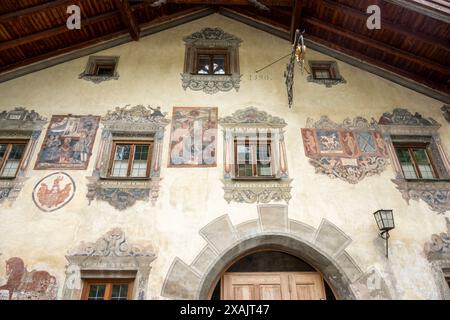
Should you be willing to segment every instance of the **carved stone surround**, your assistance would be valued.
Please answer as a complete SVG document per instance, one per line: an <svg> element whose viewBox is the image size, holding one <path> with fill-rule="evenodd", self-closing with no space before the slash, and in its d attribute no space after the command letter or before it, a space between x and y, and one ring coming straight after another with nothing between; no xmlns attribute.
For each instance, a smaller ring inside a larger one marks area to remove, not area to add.
<svg viewBox="0 0 450 320"><path fill-rule="evenodd" d="M219 119L219 123L224 129L224 176L222 180L224 187L224 198L229 203L233 201L241 203L268 203L272 201L285 201L287 204L291 198L291 188L290 184L292 180L289 178L284 140L284 133L283 129L287 123L281 118L272 116L263 111L260 111L253 107L249 107L237 111L230 116ZM271 148L272 167L275 174L274 179L251 180L238 180L235 175L234 150L234 141L236 137L252 137L262 132L271 134Z"/></svg>
<svg viewBox="0 0 450 320"><path fill-rule="evenodd" d="M87 178L89 182L87 196L90 204L93 199L105 201L118 210L123 210L130 207L140 200L150 200L153 205L156 203L159 193L160 170L161 166L162 146L165 128L170 121L164 117L168 113L162 113L159 107L155 108L139 105L129 108L126 106L122 108L117 107L114 111L110 111L102 119L103 128L101 144L93 175ZM143 180L137 180L129 179L125 180L108 177L107 172L112 150L113 140L131 140L152 140L153 142L150 178Z"/></svg>
<svg viewBox="0 0 450 320"><path fill-rule="evenodd" d="M36 144L40 135L44 125L47 123L47 119L43 117L33 110L29 111L25 108L21 107L17 107L11 111L2 111L0 114L0 139L25 139L29 140L19 171L14 179L0 179L0 204L6 200L12 202L17 198L27 178L25 174L29 164L32 155L36 147Z"/></svg>
<svg viewBox="0 0 450 320"><path fill-rule="evenodd" d="M441 125L432 118L424 118L418 113L412 114L407 109L397 108L391 113L387 112L383 114L378 123L383 134L396 174L396 178L392 180L400 191L403 197L408 203L410 199L425 201L433 211L442 214L450 209L450 165L442 145L438 131ZM394 142L424 142L428 144L439 178L439 180L409 180L405 179L393 145Z"/></svg>
<svg viewBox="0 0 450 320"><path fill-rule="evenodd" d="M431 241L425 244L424 251L431 265L435 279L442 297L443 299L450 300L450 293L447 282L445 278L450 276L450 219L446 217L446 225L447 231L439 234L433 234L431 237Z"/></svg>
<svg viewBox="0 0 450 320"><path fill-rule="evenodd" d="M182 86L185 91L188 88L195 91L202 91L209 94L213 94L222 91L226 92L234 88L238 91L240 84L241 75L239 69L239 47L242 40L225 32L219 28L205 28L200 31L192 34L184 38L185 45L186 49L184 70L182 74ZM226 49L228 53L229 71L230 74L222 75L209 75L197 74L195 69L197 52L198 49Z"/></svg>
<svg viewBox="0 0 450 320"><path fill-rule="evenodd" d="M149 245L142 247L130 243L121 229L115 228L107 233L94 243L86 243L82 242L78 247L69 251L66 258L70 264L66 266L66 277L63 290L63 299L67 300L80 299L82 291L82 280L90 277L101 278L135 278L135 284L133 290L133 299L138 300L145 300L149 274L151 269L151 263L157 258L154 249Z"/></svg>

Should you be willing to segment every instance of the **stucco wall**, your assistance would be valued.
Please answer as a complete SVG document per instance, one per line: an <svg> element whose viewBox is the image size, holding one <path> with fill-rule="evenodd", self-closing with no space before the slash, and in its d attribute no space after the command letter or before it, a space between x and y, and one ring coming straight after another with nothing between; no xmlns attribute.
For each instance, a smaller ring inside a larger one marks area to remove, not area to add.
<svg viewBox="0 0 450 320"><path fill-rule="evenodd" d="M253 106L286 120L285 142L290 176L293 180L292 198L289 204L289 217L317 227L323 218L332 222L353 239L347 250L363 270L374 267L380 270L396 299L438 299L439 295L423 247L432 234L445 231L444 217L431 211L426 203L413 201L408 205L390 180L396 176L391 165L380 175L368 177L354 185L315 173L303 151L300 128L304 128L308 117L318 121L321 115L327 115L338 124L348 117L377 118L399 106L432 118L442 124L440 135L446 152L450 155L450 129L440 110L442 103L339 61L340 73L348 82L331 87L306 82L306 76L296 71L293 108L288 109L283 74L287 58L260 73L269 79L254 80L255 71L289 52L290 44L286 41L219 15L213 15L102 52L97 55L119 55L120 59L118 70L121 78L97 84L77 79L87 63L87 56L0 84L0 110L10 110L17 106L34 109L47 118L54 114L87 114L102 115L118 106L142 104L161 107L170 117L173 106L213 106L219 108L219 117L227 116L244 107ZM66 252L83 241L95 241L114 227L121 227L132 243L151 241L159 257L152 263L147 298L160 298L161 288L171 263L176 256L190 263L205 243L198 230L222 214L228 214L234 224L258 217L255 204L228 203L224 200L221 179L223 167L223 141L219 138L217 148L217 168L167 168L170 130L168 125L165 135L159 199L153 208L148 202L139 202L131 208L119 212L105 202L94 201L88 206L86 176L91 176L100 140L98 133L87 171L67 171L75 181L77 189L74 199L60 210L50 213L41 212L32 201L31 194L36 183L53 171L33 170L37 152L33 154L27 174L28 178L17 200L10 207L5 203L0 206L0 285L6 281L4 266L7 259L14 256L21 257L29 269L45 269L58 278L60 297L65 276ZM180 75L183 69L184 45L181 38L205 27L219 27L243 40L240 49L240 70L243 75L240 90L211 95L182 89ZM393 208L397 227L391 233L389 261L384 257L384 243L378 236L372 212L381 208ZM308 49L307 60L334 60ZM39 149L45 137L42 133L37 145Z"/></svg>

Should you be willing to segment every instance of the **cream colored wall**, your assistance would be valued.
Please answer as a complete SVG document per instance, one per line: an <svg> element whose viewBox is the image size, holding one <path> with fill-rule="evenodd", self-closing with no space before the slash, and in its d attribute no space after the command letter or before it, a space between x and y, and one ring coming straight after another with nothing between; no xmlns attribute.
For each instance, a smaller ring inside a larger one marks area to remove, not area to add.
<svg viewBox="0 0 450 320"><path fill-rule="evenodd" d="M384 113L400 106L434 119L443 125L440 132L446 152L450 154L450 129L440 110L442 103L339 61L339 70L348 83L329 88L306 81L306 76L296 71L294 91L295 95L293 109L288 109L283 74L287 59L268 68L261 74L269 76L270 80L249 80L255 71L289 52L291 44L279 38L219 15L206 17L97 54L120 56L119 79L97 84L77 79L87 63L87 56L0 84L0 109L9 110L18 105L32 109L49 118L54 114L89 114L102 115L117 106L142 104L161 107L171 116L172 106L218 106L220 118L250 105L285 119L287 123L285 138L290 176L293 180L292 199L289 204L290 217L317 227L323 217L328 219L352 237L353 241L347 250L364 270L375 265L393 289L395 299L436 299L439 295L422 248L432 234L445 231L444 218L431 211L425 203L413 201L408 205L390 180L395 176L391 165L380 175L367 178L355 185L315 173L303 151L300 128L305 127L307 116L317 121L321 115L327 115L335 122L358 116L379 118ZM13 256L22 257L29 269L41 266L58 277L61 295L67 251L83 241L94 241L114 227L122 227L131 242L151 241L158 253L149 278L148 298L159 298L163 281L175 255L190 263L205 243L198 233L199 229L218 216L228 213L234 224L257 217L256 205L225 203L221 181L223 163L222 140L218 141L217 168L167 168L170 130L166 130L164 142L161 191L155 208L145 201L120 213L105 202L95 201L88 207L86 176L91 176L100 138L98 134L87 171L67 171L76 182L77 189L74 199L60 210L50 213L41 212L32 201L32 189L38 181L53 171L32 170L38 152L33 155L24 188L13 206L0 205L0 285L6 281L4 266L7 259ZM240 67L243 75L240 90L211 95L182 89L180 75L183 69L184 45L181 38L203 28L216 26L241 38ZM394 208L396 228L391 234L389 261L384 258L384 243L378 237L372 212L381 208ZM310 49L307 53L307 59L331 59ZM44 139L43 133L38 143L39 149Z"/></svg>

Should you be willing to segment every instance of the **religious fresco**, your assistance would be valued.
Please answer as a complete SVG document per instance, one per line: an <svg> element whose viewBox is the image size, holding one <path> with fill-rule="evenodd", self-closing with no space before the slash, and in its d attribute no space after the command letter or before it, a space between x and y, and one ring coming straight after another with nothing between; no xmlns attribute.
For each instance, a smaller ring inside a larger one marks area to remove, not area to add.
<svg viewBox="0 0 450 320"><path fill-rule="evenodd" d="M51 212L59 209L67 204L73 198L76 188L74 181L70 176L62 172L58 172L49 175L40 180L33 189L32 197L34 202L39 209L46 212Z"/></svg>
<svg viewBox="0 0 450 320"><path fill-rule="evenodd" d="M322 173L326 174L332 178L339 178L352 184L357 183L367 176L380 173L386 167L388 155L386 146L383 140L381 132L377 131L376 122L369 123L366 119L360 118L356 118L352 121L347 118L341 126L331 121L324 115L319 122L312 124L309 118L310 127L301 129L305 153L310 159L310 163L316 167L316 173Z"/></svg>
<svg viewBox="0 0 450 320"><path fill-rule="evenodd" d="M6 284L0 286L0 300L52 300L56 299L58 288L56 278L46 271L38 270L27 271L27 269L22 259L17 257L12 257L6 261L6 275L7 279Z"/></svg>
<svg viewBox="0 0 450 320"><path fill-rule="evenodd" d="M173 107L172 127L169 154L169 167L205 167L216 166L216 148L217 134L218 112L216 107Z"/></svg>
<svg viewBox="0 0 450 320"><path fill-rule="evenodd" d="M36 162L35 169L79 169L84 170L87 168L97 130L100 117L96 116L90 116L57 115L52 117L47 133Z"/></svg>

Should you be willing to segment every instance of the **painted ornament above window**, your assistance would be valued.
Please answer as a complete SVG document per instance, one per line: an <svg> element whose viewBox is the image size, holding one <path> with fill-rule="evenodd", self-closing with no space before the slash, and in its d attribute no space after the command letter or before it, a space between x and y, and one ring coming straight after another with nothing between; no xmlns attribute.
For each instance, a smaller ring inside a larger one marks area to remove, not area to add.
<svg viewBox="0 0 450 320"><path fill-rule="evenodd" d="M88 165L100 118L99 116L91 116L56 115L52 117L47 133L36 162L35 169L78 169L85 170Z"/></svg>
<svg viewBox="0 0 450 320"><path fill-rule="evenodd" d="M326 174L331 178L338 178L353 184L356 184L367 176L378 174L384 170L387 164L388 153L381 132L377 130L377 125L373 118L370 123L362 117L358 117L353 120L347 119L340 125L331 121L327 116L322 116L320 120L314 123L309 118L307 128L301 129L305 153L310 158L310 162L316 169L316 173Z"/></svg>
<svg viewBox="0 0 450 320"><path fill-rule="evenodd" d="M49 175L39 181L34 188L33 193L33 201L40 210L47 212L51 212L61 208L71 201L75 193L76 187L72 178L64 172L58 172Z"/></svg>

